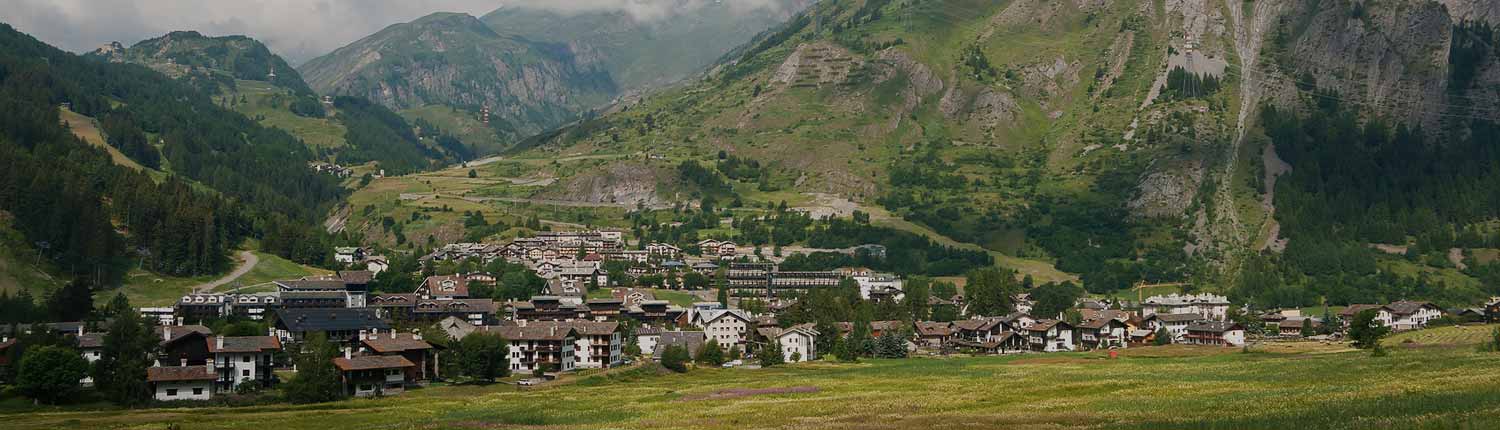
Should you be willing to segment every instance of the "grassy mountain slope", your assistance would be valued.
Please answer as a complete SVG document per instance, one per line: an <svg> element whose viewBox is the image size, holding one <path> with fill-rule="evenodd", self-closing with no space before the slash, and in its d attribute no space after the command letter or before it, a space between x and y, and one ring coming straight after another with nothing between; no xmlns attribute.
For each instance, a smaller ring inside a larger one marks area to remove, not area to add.
<svg viewBox="0 0 1500 430"><path fill-rule="evenodd" d="M631 91L673 83L703 70L724 54L761 32L784 21L811 3L806 0L779 0L771 7L757 7L747 10L728 2L683 2L685 9L666 17L653 20L638 20L624 12L603 12L567 13L531 8L503 7L481 17L482 21L497 33L514 35L537 41L567 45L581 64L599 64L624 90Z"/></svg>
<svg viewBox="0 0 1500 430"><path fill-rule="evenodd" d="M493 127L507 136L524 136L572 120L576 114L608 101L618 88L604 71L580 63L565 46L536 42L512 35L497 34L477 19L466 14L438 13L407 23L397 24L305 64L300 69L314 89L322 93L364 97L396 110L435 104L453 105L477 114L482 106L491 107Z"/></svg>
<svg viewBox="0 0 1500 430"><path fill-rule="evenodd" d="M125 49L115 42L89 54L115 62L127 62L147 65L153 69L175 78L187 78L196 83L219 84L233 89L235 80L265 81L290 90L300 95L313 95L311 90L295 69L256 40L243 36L207 37L195 31L176 31L160 37L141 41Z"/></svg>
<svg viewBox="0 0 1500 430"><path fill-rule="evenodd" d="M1474 223L1495 218L1500 205L1464 190L1492 189L1485 143L1494 141L1491 130L1453 117L1488 116L1496 77L1493 29L1451 18L1442 6L1335 2L1178 3L1149 1L1003 2L956 0L850 0L825 2L741 48L703 82L660 93L613 113L531 139L522 146L530 157L626 154L715 162L727 179L778 194L836 194L865 207L881 207L903 220L1010 256L1045 260L1082 277L1088 288L1100 293L1146 282L1192 281L1200 288L1235 291L1266 305L1315 304L1323 296L1343 302L1419 297L1460 304L1479 294L1471 282L1449 282L1456 290L1445 290L1427 270L1405 270L1355 240L1329 248L1312 227L1339 233L1337 224L1277 221L1319 219L1318 205L1385 214L1400 225L1395 243L1414 237L1490 237ZM1433 144L1444 136L1466 136L1449 153L1407 150L1427 167L1407 169L1380 158L1357 174L1329 163L1347 152L1329 145L1341 136L1312 135L1308 142L1329 142L1314 150L1286 145L1261 117L1267 105L1302 117L1338 104L1339 99L1353 124L1384 123L1389 136L1402 123ZM1396 179L1379 186L1422 190L1399 212L1381 210L1378 191L1347 194L1339 205L1328 196L1289 200L1276 190L1288 186L1287 171L1294 186L1318 191L1376 173ZM768 165L763 178L733 178L719 152ZM1297 294L1280 294L1246 286L1245 274L1269 270L1279 273L1273 282ZM1486 240L1435 240L1430 262L1450 248L1489 249ZM1409 178L1433 171L1462 188L1445 192ZM1310 169L1340 176L1337 183L1313 183L1294 175ZM1340 272L1360 280L1334 283L1327 277ZM1427 219L1448 233L1413 227ZM1304 156L1284 159L1277 155L1294 149ZM1426 200L1448 195L1457 205ZM1459 276L1490 277L1471 268ZM1333 258L1358 264L1317 262Z"/></svg>

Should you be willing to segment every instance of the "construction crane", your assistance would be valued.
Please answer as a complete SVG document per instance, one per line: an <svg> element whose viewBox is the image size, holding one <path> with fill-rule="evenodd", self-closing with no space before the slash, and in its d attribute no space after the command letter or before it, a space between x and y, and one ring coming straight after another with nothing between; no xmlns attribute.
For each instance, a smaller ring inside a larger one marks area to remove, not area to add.
<svg viewBox="0 0 1500 430"><path fill-rule="evenodd" d="M1145 288L1166 287L1179 287L1191 285L1191 283L1187 282L1160 283L1150 284L1145 283L1145 281L1139 281L1133 289L1137 291L1138 295L1138 300L1136 304L1139 307L1143 301L1143 291Z"/></svg>

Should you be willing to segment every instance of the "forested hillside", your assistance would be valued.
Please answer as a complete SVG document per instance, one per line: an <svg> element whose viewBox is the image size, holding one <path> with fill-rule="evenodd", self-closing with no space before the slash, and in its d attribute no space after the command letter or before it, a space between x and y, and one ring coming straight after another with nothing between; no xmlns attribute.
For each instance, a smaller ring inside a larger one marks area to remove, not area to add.
<svg viewBox="0 0 1500 430"><path fill-rule="evenodd" d="M227 252L242 240L271 229L295 229L305 234L344 193L332 178L307 169L313 153L285 132L260 126L246 117L218 107L205 93L142 66L94 61L50 47L5 25L0 32L0 112L0 178L0 206L15 216L14 226L30 242L42 244L42 257L58 270L101 285L112 285L128 266L138 264L167 275L198 275L225 271L229 262ZM149 173L115 165L105 152L82 142L60 124L59 105L85 115L102 119L120 145L133 151L159 154L159 166L170 174L154 179Z"/></svg>

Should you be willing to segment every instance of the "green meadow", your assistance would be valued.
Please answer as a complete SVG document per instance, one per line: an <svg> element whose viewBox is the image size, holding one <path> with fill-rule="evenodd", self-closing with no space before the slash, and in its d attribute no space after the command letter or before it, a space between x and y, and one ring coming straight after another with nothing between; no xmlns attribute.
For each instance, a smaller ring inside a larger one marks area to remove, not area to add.
<svg viewBox="0 0 1500 430"><path fill-rule="evenodd" d="M522 428L575 429L617 428L646 429L724 428L729 429L812 428L854 429L959 428L1055 429L1062 428L1185 429L1408 429L1493 428L1500 420L1500 354L1478 352L1474 345L1408 343L1379 358L1343 345L1305 342L1260 345L1249 352L1236 348L1174 346L1133 348L1110 360L1104 353L1031 354L1001 357L919 357L903 360L866 360L854 364L810 363L766 369L696 369L687 374L670 374L651 368L621 369L605 374L581 373L544 386L523 389L510 385L430 387L387 398L351 400L323 405L45 412L41 410L1 417L11 429L100 428L157 429L302 429L359 428L373 429Z"/></svg>

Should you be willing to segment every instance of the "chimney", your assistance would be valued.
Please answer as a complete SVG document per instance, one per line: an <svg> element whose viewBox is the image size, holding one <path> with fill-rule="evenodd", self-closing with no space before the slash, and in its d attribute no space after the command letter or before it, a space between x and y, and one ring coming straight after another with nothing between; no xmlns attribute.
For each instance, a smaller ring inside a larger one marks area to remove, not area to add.
<svg viewBox="0 0 1500 430"><path fill-rule="evenodd" d="M152 367L161 367L161 363L159 359L154 359L153 362Z"/></svg>
<svg viewBox="0 0 1500 430"><path fill-rule="evenodd" d="M364 341L369 339L369 334L368 330L361 329L363 330L360 330L358 338L360 341Z"/></svg>
<svg viewBox="0 0 1500 430"><path fill-rule="evenodd" d="M215 363L213 360L209 360L205 365L209 373L216 373L216 368Z"/></svg>
<svg viewBox="0 0 1500 430"><path fill-rule="evenodd" d="M162 328L163 337L163 341L166 341L171 340L171 326L166 326Z"/></svg>
<svg viewBox="0 0 1500 430"><path fill-rule="evenodd" d="M222 350L224 347L224 336L215 336L215 351Z"/></svg>
<svg viewBox="0 0 1500 430"><path fill-rule="evenodd" d="M185 367L188 365L188 361L187 358L181 358L180 361L180 366Z"/></svg>
<svg viewBox="0 0 1500 430"><path fill-rule="evenodd" d="M526 320L522 319L517 319L519 320L516 320L518 327L526 327Z"/></svg>
<svg viewBox="0 0 1500 430"><path fill-rule="evenodd" d="M176 325L180 326L184 325L184 317L177 317L176 320Z"/></svg>
<svg viewBox="0 0 1500 430"><path fill-rule="evenodd" d="M395 328L391 328L390 330L391 338L394 339L397 337L397 332ZM414 331L415 333L415 328Z"/></svg>
<svg viewBox="0 0 1500 430"><path fill-rule="evenodd" d="M77 335L80 336L84 335L85 329L83 325L79 325L77 329Z"/></svg>
<svg viewBox="0 0 1500 430"><path fill-rule="evenodd" d="M347 359L352 359L352 349L349 347L345 347L343 348L344 358Z"/></svg>

